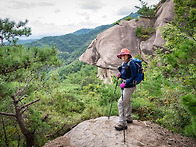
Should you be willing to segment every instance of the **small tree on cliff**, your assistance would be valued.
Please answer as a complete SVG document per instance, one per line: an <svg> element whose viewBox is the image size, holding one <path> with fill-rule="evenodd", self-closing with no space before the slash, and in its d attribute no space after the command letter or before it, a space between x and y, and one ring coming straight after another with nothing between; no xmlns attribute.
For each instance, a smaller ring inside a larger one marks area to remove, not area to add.
<svg viewBox="0 0 196 147"><path fill-rule="evenodd" d="M16 131L19 135L22 131L22 133L25 137L26 141L26 146L30 147L35 145L34 142L34 136L35 130L41 128L32 128L29 120L31 119L32 113L30 110L29 106L39 101L41 99L36 95L36 91L41 90L43 69L58 64L57 52L55 48L48 48L43 49L35 47L27 49L21 46L2 46L0 49L0 88L0 115L10 118L10 117L15 119L18 125L16 125ZM7 133L11 131L6 131L5 124L3 128L5 143L8 147L8 143L9 145ZM3 124L5 119L1 119ZM22 141L20 137L18 142ZM20 128L20 131L17 129Z"/></svg>
<svg viewBox="0 0 196 147"><path fill-rule="evenodd" d="M3 41L4 39L10 42L11 43L16 44L17 40L18 40L17 36L23 36L23 35L27 36L31 35L31 28L25 27L25 26L28 22L28 20L23 21L25 22L20 21L17 23L14 21L10 21L9 18L1 19L0 17L0 32L1 46L3 45Z"/></svg>
<svg viewBox="0 0 196 147"><path fill-rule="evenodd" d="M140 45L142 41L145 41L150 38L150 37L155 31L155 29L153 27L145 28L142 26L138 27L137 27L135 32L137 37L139 38L138 47L138 48L140 52L140 54L142 54L141 50Z"/></svg>
<svg viewBox="0 0 196 147"><path fill-rule="evenodd" d="M155 13L153 7L151 6L147 6L147 3L141 0L139 0L141 3L142 7L136 6L134 6L138 9L137 13L143 17L155 17Z"/></svg>

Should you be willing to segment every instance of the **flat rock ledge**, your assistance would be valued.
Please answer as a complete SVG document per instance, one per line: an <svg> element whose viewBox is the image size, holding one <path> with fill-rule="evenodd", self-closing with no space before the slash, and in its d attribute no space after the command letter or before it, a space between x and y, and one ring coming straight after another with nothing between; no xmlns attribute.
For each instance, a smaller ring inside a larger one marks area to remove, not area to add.
<svg viewBox="0 0 196 147"><path fill-rule="evenodd" d="M123 131L116 131L114 128L118 121L118 116L113 116L108 119L108 117L102 117L85 121L79 124L63 136L59 137L56 139L45 144L44 147L196 147L196 140L194 139L182 136L179 134L174 133L156 124L152 123L148 121L142 121L134 120L132 124L128 124L128 128L125 132L125 144L124 141L124 136Z"/></svg>

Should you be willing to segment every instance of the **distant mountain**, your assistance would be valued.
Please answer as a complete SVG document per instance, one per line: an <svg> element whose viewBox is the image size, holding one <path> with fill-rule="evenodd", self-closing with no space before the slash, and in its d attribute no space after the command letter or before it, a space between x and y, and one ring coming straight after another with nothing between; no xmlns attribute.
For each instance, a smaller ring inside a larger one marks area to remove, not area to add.
<svg viewBox="0 0 196 147"><path fill-rule="evenodd" d="M79 30L78 30L73 33L73 34L78 35L85 34L94 29L88 29L84 28Z"/></svg>
<svg viewBox="0 0 196 147"><path fill-rule="evenodd" d="M97 27L93 29L82 29L77 31L73 33L68 34L59 36L55 36L43 37L43 38L27 44L25 45L32 46L37 46L41 47L48 46L54 46L61 52L66 52L70 53L77 49L76 48L80 47L88 41L93 39L97 36L96 35L112 26L113 25L104 25Z"/></svg>
<svg viewBox="0 0 196 147"><path fill-rule="evenodd" d="M76 32L64 35L58 36L43 37L43 38L30 43L25 44L25 46L30 46L30 47L34 46L43 47L48 46L52 46L56 47L59 51L59 57L65 59L66 63L69 63L78 58L86 49L95 37L100 33L112 26L113 25L103 25L92 29L83 29L76 31Z"/></svg>
<svg viewBox="0 0 196 147"><path fill-rule="evenodd" d="M133 13L132 11L130 14L125 17L124 17L119 20L122 20L126 18L131 16L134 20L135 19L140 16L137 12Z"/></svg>
<svg viewBox="0 0 196 147"><path fill-rule="evenodd" d="M130 13L127 17L131 16L131 17L135 19L140 16L137 12L133 13L134 12Z"/></svg>
<svg viewBox="0 0 196 147"><path fill-rule="evenodd" d="M18 39L17 44L25 44L33 42L37 40L38 39L29 39L25 40L19 40Z"/></svg>
<svg viewBox="0 0 196 147"><path fill-rule="evenodd" d="M20 40L20 38L17 42L17 44L22 44L22 45L33 42L39 39L34 39ZM6 45L9 43L6 41L5 44Z"/></svg>

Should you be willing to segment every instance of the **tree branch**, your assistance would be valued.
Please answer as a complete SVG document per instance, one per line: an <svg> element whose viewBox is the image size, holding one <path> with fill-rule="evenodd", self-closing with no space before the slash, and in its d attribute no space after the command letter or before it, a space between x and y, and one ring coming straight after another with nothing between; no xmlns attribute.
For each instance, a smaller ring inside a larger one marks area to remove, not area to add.
<svg viewBox="0 0 196 147"><path fill-rule="evenodd" d="M24 105L19 109L21 110L25 108L34 103L35 103L41 99L39 98L35 100L25 105Z"/></svg>
<svg viewBox="0 0 196 147"><path fill-rule="evenodd" d="M25 95L23 96L17 100L17 102L21 101L26 98Z"/></svg>
<svg viewBox="0 0 196 147"><path fill-rule="evenodd" d="M27 107L25 108L24 109L21 113L22 115L27 109Z"/></svg>
<svg viewBox="0 0 196 147"><path fill-rule="evenodd" d="M13 95L16 96L23 92L25 89L29 84L33 78L34 77L30 78L26 85L20 90Z"/></svg>
<svg viewBox="0 0 196 147"><path fill-rule="evenodd" d="M16 117L17 116L13 113L1 112L0 111L0 115L11 116L12 116Z"/></svg>

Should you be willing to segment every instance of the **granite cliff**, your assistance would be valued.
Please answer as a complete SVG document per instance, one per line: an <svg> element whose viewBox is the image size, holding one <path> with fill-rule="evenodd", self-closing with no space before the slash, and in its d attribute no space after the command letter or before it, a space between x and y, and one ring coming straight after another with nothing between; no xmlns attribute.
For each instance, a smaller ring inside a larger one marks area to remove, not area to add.
<svg viewBox="0 0 196 147"><path fill-rule="evenodd" d="M98 74L97 76L106 81L111 78L111 76L117 72L117 67L121 64L121 60L115 56L120 52L122 48L128 48L133 57L140 54L144 61L148 61L145 59L145 55L152 55L156 47L163 48L163 45L166 41L161 37L160 28L174 19L174 5L173 0L168 1L158 4L157 7L154 18L149 18L139 17L137 20L135 19L128 21L122 20L119 24L112 27L99 34L92 42L84 53L80 56L79 60L84 62L88 64L94 65L98 67ZM152 27L156 30L152 33L148 39L143 41L139 39L136 35L136 29L141 26L147 28Z"/></svg>

